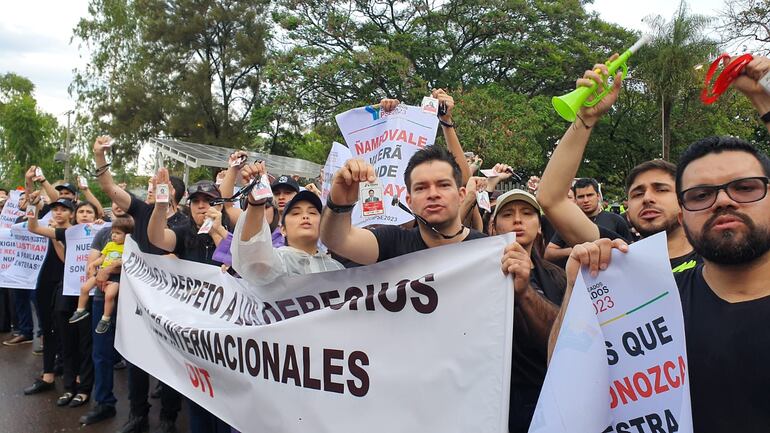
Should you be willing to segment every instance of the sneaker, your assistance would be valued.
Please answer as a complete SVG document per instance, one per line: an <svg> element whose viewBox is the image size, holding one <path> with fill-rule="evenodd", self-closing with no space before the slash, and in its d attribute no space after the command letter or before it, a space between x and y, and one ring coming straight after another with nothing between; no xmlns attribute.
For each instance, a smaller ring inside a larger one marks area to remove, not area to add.
<svg viewBox="0 0 770 433"><path fill-rule="evenodd" d="M88 412L84 415L79 418L79 422L85 425L89 425L114 417L116 413L115 407L110 405L96 405Z"/></svg>
<svg viewBox="0 0 770 433"><path fill-rule="evenodd" d="M138 416L131 413L130 412L128 421L126 422L118 432L119 433L140 433L149 430L149 424L148 419L146 415Z"/></svg>
<svg viewBox="0 0 770 433"><path fill-rule="evenodd" d="M175 422L167 419L161 419L160 424L157 430L156 429L156 433L177 433L177 428L176 430Z"/></svg>
<svg viewBox="0 0 770 433"><path fill-rule="evenodd" d="M95 332L99 334L103 334L107 332L110 328L111 322L112 321L108 320L101 319L98 323L96 327Z"/></svg>
<svg viewBox="0 0 770 433"><path fill-rule="evenodd" d="M14 346L22 344L32 343L33 339L30 337L22 335L17 335L7 340L3 341L3 345L8 346Z"/></svg>
<svg viewBox="0 0 770 433"><path fill-rule="evenodd" d="M41 347L34 349L33 348L32 354L38 356L42 356L44 352L44 349L41 345Z"/></svg>
<svg viewBox="0 0 770 433"><path fill-rule="evenodd" d="M76 310L70 318L69 317L68 323L72 324L80 321L88 317L89 317L90 313L87 310L79 311Z"/></svg>
<svg viewBox="0 0 770 433"><path fill-rule="evenodd" d="M121 359L121 360L114 364L113 367L114 370L122 370L127 368L127 364L125 360Z"/></svg>

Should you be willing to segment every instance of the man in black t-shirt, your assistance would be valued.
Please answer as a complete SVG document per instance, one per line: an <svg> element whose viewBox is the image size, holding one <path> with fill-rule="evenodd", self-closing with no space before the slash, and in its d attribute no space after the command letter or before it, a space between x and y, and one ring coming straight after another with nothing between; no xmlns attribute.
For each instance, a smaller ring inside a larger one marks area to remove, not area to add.
<svg viewBox="0 0 770 433"><path fill-rule="evenodd" d="M465 227L461 224L459 208L467 192L462 184L461 171L454 158L440 146L430 146L415 153L408 164L404 174L407 191L406 200L418 222L417 228L403 229L397 226L384 226L369 230L353 227L351 223L351 211L358 200L360 182L374 182L376 178L373 166L362 160L351 159L334 176L321 223L321 241L333 252L360 264L370 264L428 248L484 237L483 233Z"/></svg>
<svg viewBox="0 0 770 433"><path fill-rule="evenodd" d="M575 202L586 216L596 225L617 234L629 243L633 239L625 219L614 213L604 211L601 206L599 187L598 183L595 179L589 178L583 178L577 180L572 188L575 198ZM547 246L545 256L550 261L557 262L562 261L568 257L571 251L571 244L563 240L557 231L557 233ZM544 173L544 177L547 186L547 180Z"/></svg>
<svg viewBox="0 0 770 433"><path fill-rule="evenodd" d="M680 158L677 172L676 189L682 208L682 225L692 246L703 259L702 263L675 274L682 304L687 350L694 431L701 433L766 432L770 423L770 401L765 392L770 386L770 333L766 332L770 308L770 201L767 194L770 171L770 159L752 145L740 139L729 137L709 137L691 145ZM609 241L602 239L596 242L576 246L570 260L595 269L610 264ZM549 350L552 350L565 309L563 307L553 329ZM578 266L568 266L569 280L574 281ZM770 98L765 96L764 104L754 105L770 107ZM627 246L616 244L611 245L627 252ZM568 286L566 300L572 291ZM770 60L765 71L770 69Z"/></svg>

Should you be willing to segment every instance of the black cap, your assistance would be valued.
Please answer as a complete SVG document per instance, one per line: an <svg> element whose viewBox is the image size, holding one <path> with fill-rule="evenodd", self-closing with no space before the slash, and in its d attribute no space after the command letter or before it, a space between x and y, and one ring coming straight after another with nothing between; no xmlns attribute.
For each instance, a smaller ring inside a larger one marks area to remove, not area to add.
<svg viewBox="0 0 770 433"><path fill-rule="evenodd" d="M300 188L298 184L292 177L285 175L280 175L272 184L270 188L275 189L280 186L284 186L288 187L296 192L300 192Z"/></svg>
<svg viewBox="0 0 770 433"><path fill-rule="evenodd" d="M314 193L308 190L304 190L299 192L285 205L282 217L282 225L285 224L285 219L290 210L300 202L305 201L309 202L321 213L323 208L322 203L320 197Z"/></svg>
<svg viewBox="0 0 770 433"><path fill-rule="evenodd" d="M65 198L61 198L51 203L50 206L52 208L59 206L62 206L67 208L72 211L74 211L75 207L73 201L69 199Z"/></svg>
<svg viewBox="0 0 770 433"><path fill-rule="evenodd" d="M194 196L192 195L201 194L205 195L211 199L214 198L221 198L221 194L217 186L213 181L207 180L201 180L191 185L187 188L188 200L189 200Z"/></svg>
<svg viewBox="0 0 770 433"><path fill-rule="evenodd" d="M69 183L62 183L64 184L57 185L54 190L61 191L62 189L66 189L74 194L78 194L78 188L73 185Z"/></svg>

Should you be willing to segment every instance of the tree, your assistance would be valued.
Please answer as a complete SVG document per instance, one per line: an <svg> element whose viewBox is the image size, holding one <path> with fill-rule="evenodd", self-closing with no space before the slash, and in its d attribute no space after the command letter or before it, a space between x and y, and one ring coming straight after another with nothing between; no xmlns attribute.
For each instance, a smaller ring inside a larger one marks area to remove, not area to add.
<svg viewBox="0 0 770 433"><path fill-rule="evenodd" d="M292 80L296 98L303 102L303 109L311 124L352 107L372 103L388 95L415 104L432 88L440 87L454 91L497 83L514 92L529 96L557 94L571 87L576 76L607 53L627 44L633 37L628 31L603 22L583 8L582 2L575 0L516 1L498 0L451 0L443 2L427 2L423 0L396 0L388 2L280 0L274 18L287 34L292 45L284 56L284 79Z"/></svg>
<svg viewBox="0 0 770 433"><path fill-rule="evenodd" d="M672 123L671 118L675 102L684 94L700 86L699 76L694 67L708 60L717 52L717 43L706 36L705 32L710 21L708 17L691 14L686 2L682 1L676 13L670 21L666 21L660 16L650 17L648 22L655 37L648 50L640 56L639 70L644 81L660 105L663 140L662 158L668 160L670 156Z"/></svg>
<svg viewBox="0 0 770 433"><path fill-rule="evenodd" d="M14 184L23 184L24 174L29 165L40 165L51 180L61 178L63 168L55 163L52 156L56 151L62 135L56 119L49 114L38 112L35 99L29 95L18 95L4 105L0 119L0 126L2 130L2 138L0 142L0 153L14 156L0 161L0 177L6 182Z"/></svg>
<svg viewBox="0 0 770 433"><path fill-rule="evenodd" d="M752 50L756 47L759 52L766 53L770 52L770 16L770 3L765 0L727 0L725 4L725 8L720 15L720 24L718 28L725 44L729 43L738 44L748 43L752 46Z"/></svg>
<svg viewBox="0 0 770 433"><path fill-rule="evenodd" d="M263 18L268 0L201 0L93 0L89 6L89 16L81 20L75 29L75 36L91 47L91 59L86 68L78 71L72 89L77 92L80 100L93 114L94 128L120 138L124 142L141 142L153 136L164 135L209 144L222 144L244 148L251 140L246 133L252 110L258 103L264 57L269 32ZM139 146L123 146L116 150L118 159L133 159L138 153Z"/></svg>

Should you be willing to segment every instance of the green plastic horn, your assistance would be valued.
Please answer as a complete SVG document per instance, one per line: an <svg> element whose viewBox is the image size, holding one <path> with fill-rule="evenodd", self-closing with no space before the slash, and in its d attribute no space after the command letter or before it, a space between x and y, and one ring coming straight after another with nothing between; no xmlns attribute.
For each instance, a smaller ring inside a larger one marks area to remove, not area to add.
<svg viewBox="0 0 770 433"><path fill-rule="evenodd" d="M642 46L649 43L650 39L649 35L645 35L615 60L607 64L609 75L608 77L604 77L604 92L597 94L598 84L594 83L592 87L580 87L565 95L552 98L552 104L554 108L561 117L570 122L574 122L581 107L586 106L590 107L595 105L612 90L608 83L608 78L615 75L618 69L622 69L622 77L625 78L627 71L627 60ZM589 101L588 98L594 94L594 99ZM598 68L595 72L602 74Z"/></svg>

